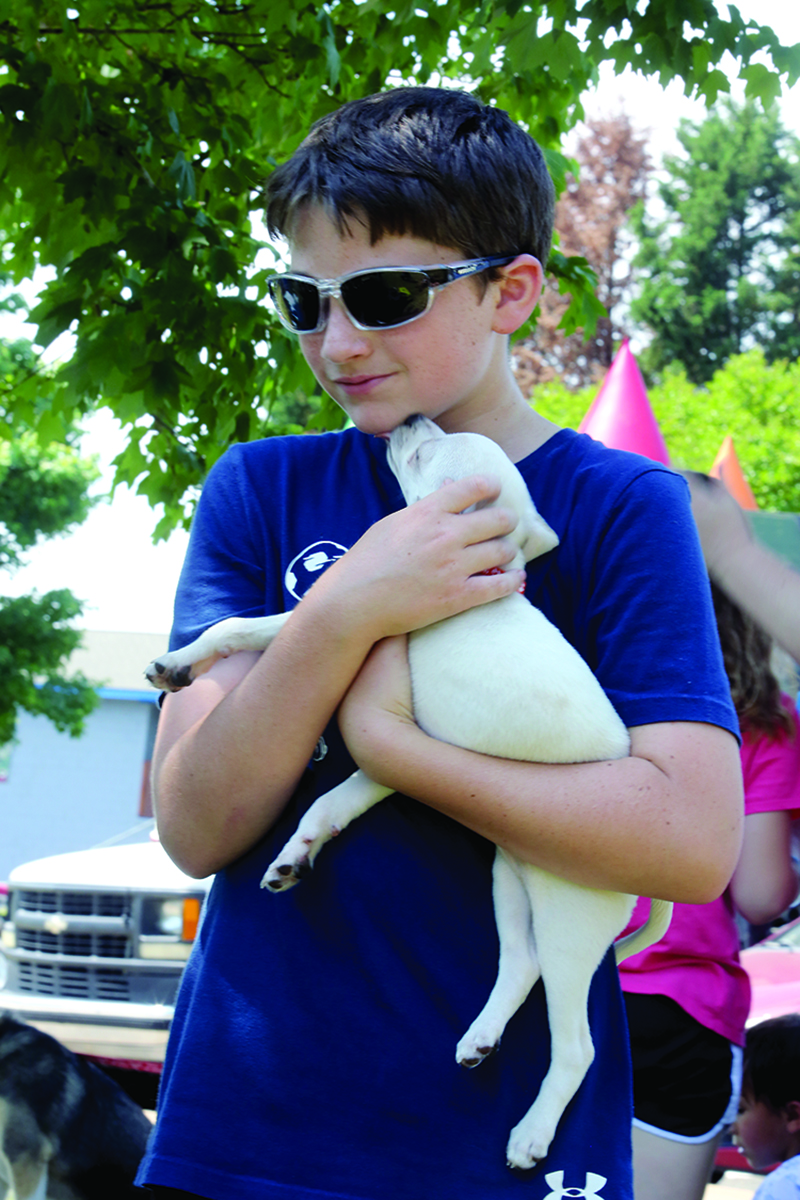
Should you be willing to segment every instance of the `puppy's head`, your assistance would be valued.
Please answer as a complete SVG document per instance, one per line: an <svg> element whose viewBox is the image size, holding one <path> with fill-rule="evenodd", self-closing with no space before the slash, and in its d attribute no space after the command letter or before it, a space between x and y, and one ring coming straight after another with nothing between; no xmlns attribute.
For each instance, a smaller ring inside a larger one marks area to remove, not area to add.
<svg viewBox="0 0 800 1200"><path fill-rule="evenodd" d="M390 435L387 453L387 460L399 483L407 503L411 504L438 489L446 482L477 474L491 474L500 477L502 490L494 504L509 508L517 513L519 521L511 537L520 548L520 557L508 566L521 565L554 548L559 542L558 536L537 512L521 474L501 448L489 438L473 433L446 434L433 422L423 416L411 416Z"/></svg>

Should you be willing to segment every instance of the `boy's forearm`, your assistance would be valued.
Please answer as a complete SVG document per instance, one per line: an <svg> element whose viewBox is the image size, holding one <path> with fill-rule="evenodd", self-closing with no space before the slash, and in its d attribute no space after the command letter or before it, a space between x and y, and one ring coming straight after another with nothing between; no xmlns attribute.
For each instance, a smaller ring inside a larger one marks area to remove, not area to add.
<svg viewBox="0 0 800 1200"><path fill-rule="evenodd" d="M219 664L185 691L167 699L154 756L153 780L154 802L160 835L170 855L189 873L198 877L213 873L243 854L268 831L291 796L312 755L318 739L368 651L370 642L346 624L338 626L332 616L311 612L311 606L290 620L262 657L235 655Z"/></svg>
<svg viewBox="0 0 800 1200"><path fill-rule="evenodd" d="M735 867L741 842L742 796L738 749L732 735L708 725L677 724L667 727L649 726L633 731L634 749L630 758L603 763L540 765L491 758L432 740L411 723L385 723L385 737L373 737L370 753L357 759L369 774L428 804L526 860L583 885L692 903L708 902L723 892ZM703 758L702 770L671 772L670 766L689 742ZM652 730L661 741L666 770L648 757Z"/></svg>

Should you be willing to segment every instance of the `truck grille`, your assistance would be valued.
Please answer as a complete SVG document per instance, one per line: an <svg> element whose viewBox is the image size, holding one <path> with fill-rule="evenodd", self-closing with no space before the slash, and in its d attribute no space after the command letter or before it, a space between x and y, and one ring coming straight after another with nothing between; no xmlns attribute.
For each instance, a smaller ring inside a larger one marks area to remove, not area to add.
<svg viewBox="0 0 800 1200"><path fill-rule="evenodd" d="M21 890L19 894L19 908L42 913L55 913L59 912L70 915L129 917L131 913L131 897L123 893L93 893Z"/></svg>
<svg viewBox="0 0 800 1200"><path fill-rule="evenodd" d="M17 945L22 950L45 953L53 955L58 954L70 956L113 958L125 958L128 953L128 938L124 935L115 935L91 933L68 933L55 935L41 930L30 930L20 929L17 936Z"/></svg>
<svg viewBox="0 0 800 1200"><path fill-rule="evenodd" d="M20 992L35 995L76 999L129 1001L131 982L128 972L115 965L121 960L133 957L133 897L128 893L22 889L11 897L16 936L17 987ZM102 966L102 960L116 960L114 965Z"/></svg>
<svg viewBox="0 0 800 1200"><path fill-rule="evenodd" d="M129 979L122 971L95 969L84 967L72 967L55 964L20 962L18 989L25 993L81 999L127 1001L129 997Z"/></svg>

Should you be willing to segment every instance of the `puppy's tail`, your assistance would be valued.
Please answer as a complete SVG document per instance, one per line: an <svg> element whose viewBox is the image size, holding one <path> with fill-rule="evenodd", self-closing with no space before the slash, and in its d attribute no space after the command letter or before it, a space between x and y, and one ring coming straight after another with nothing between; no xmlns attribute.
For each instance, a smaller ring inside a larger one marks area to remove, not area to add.
<svg viewBox="0 0 800 1200"><path fill-rule="evenodd" d="M617 965L634 954L645 949L662 938L670 924L673 908L672 902L656 899L652 899L649 919L638 929L615 943L615 954Z"/></svg>

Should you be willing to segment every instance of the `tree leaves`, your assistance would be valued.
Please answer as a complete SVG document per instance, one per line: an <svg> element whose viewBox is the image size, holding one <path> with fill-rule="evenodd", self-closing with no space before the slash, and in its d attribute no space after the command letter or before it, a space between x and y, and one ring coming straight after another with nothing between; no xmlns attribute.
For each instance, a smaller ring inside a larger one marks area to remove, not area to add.
<svg viewBox="0 0 800 1200"><path fill-rule="evenodd" d="M80 643L81 633L70 624L82 611L82 603L66 590L57 590L40 597L35 595L0 599L0 669L4 683L0 697L0 746L13 739L18 708L49 718L59 730L78 736L84 720L98 702L95 688L81 674L67 679L62 670L64 662ZM53 445L43 450L32 433L19 432L13 443L0 441L0 569L8 570L20 565L25 552L41 540L70 530L85 519L94 501L87 496L88 486L97 476L96 466L66 446ZM24 367L24 363L11 363L10 375Z"/></svg>
<svg viewBox="0 0 800 1200"><path fill-rule="evenodd" d="M157 4L84 0L76 11L64 0L7 0L0 21L0 219L8 268L17 282L46 265L52 273L35 312L42 346L69 330L75 337L75 351L50 380L30 374L3 393L12 418L30 422L45 439L94 406L105 404L124 422L137 453L118 462L118 479L132 483L163 510L159 533L189 519L194 498L208 468L232 441L285 430L282 413L315 410L314 428L338 422L341 415L319 396L311 375L265 305L264 272L273 257L260 240L259 212L264 175L292 152L313 121L342 102L402 80L457 79L528 126L557 165L560 137L582 115L580 97L603 60L685 80L686 88L711 97L722 87L718 65L725 50L738 57L750 89L763 96L800 72L800 51L780 47L770 31L742 21L735 9L725 21L710 0L650 0L643 13L631 0L406 0L250 1L247 5L211 0L165 0ZM566 327L591 329L600 311L585 264L554 255L550 266L572 298Z"/></svg>
<svg viewBox="0 0 800 1200"><path fill-rule="evenodd" d="M69 624L82 612L82 605L68 590L54 590L42 596L0 597L0 671L3 677L3 688L0 694L0 745L13 741L18 709L47 717L59 731L79 737L86 717L100 703L95 687L80 672L68 678L61 673L61 666L80 644L82 633Z"/></svg>
<svg viewBox="0 0 800 1200"><path fill-rule="evenodd" d="M674 466L708 473L727 433L733 437L738 460L762 510L800 513L800 428L797 421L797 397L800 392L800 363L781 360L768 364L760 348L732 357L703 387L696 386L677 363L665 372L661 382L649 389L648 397ZM537 386L536 409L544 416L567 427L578 428L596 393L596 387L572 393L558 381Z"/></svg>
<svg viewBox="0 0 800 1200"><path fill-rule="evenodd" d="M796 201L800 192L800 141L784 131L775 109L763 111L751 101L742 106L726 101L700 123L682 122L677 136L686 154L664 160L668 178L659 190L668 215L659 226L652 223L640 212L636 223L642 246L635 262L640 269L641 293L632 306L633 315L656 334L642 357L643 368L656 373L677 360L695 383L707 382L728 357L759 343L771 359L800 351L797 316L800 305L800 280L796 271L798 222Z"/></svg>

